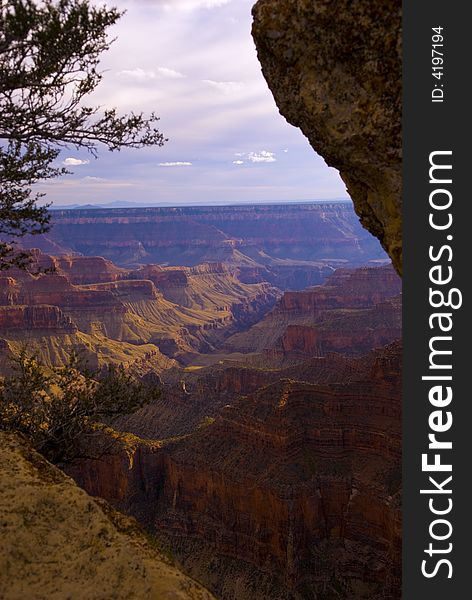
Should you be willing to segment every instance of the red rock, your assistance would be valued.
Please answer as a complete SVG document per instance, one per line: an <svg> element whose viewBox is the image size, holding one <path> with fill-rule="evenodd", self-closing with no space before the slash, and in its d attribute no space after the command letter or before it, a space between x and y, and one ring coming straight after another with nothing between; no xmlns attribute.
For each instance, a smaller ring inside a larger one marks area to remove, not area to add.
<svg viewBox="0 0 472 600"><path fill-rule="evenodd" d="M356 359L360 368L352 369L351 359L336 357L337 365L347 360L350 365L341 381L322 385L284 379L242 398L222 410L214 423L152 451L140 444L130 460L115 457L76 466L73 474L89 493L101 495L135 515L169 541L179 559L194 577L201 578L222 597L291 598L321 591L331 584L344 588L349 597L367 599L376 597L399 598L400 582L401 532L400 494L401 456L400 346L394 345L362 359Z"/></svg>
<svg viewBox="0 0 472 600"><path fill-rule="evenodd" d="M70 318L66 315L56 306L39 305L37 306L0 306L0 331L20 330L18 331L46 330L54 332L69 333L75 333L77 328Z"/></svg>
<svg viewBox="0 0 472 600"><path fill-rule="evenodd" d="M323 286L319 286L300 292L286 292L281 299L279 308L281 312L302 312L306 314L315 314L321 310L345 308L369 308L375 305L401 293L401 280L390 265L385 267L367 267L354 270L350 269L337 269Z"/></svg>
<svg viewBox="0 0 472 600"><path fill-rule="evenodd" d="M338 269L324 284L301 291L285 292L272 311L247 331L231 337L224 345L229 352L264 352L268 365L277 364L284 360L294 360L311 356L324 356L330 352L340 352L344 354L362 354L391 342L401 336L401 280L391 266L379 267L366 267L358 269Z"/></svg>

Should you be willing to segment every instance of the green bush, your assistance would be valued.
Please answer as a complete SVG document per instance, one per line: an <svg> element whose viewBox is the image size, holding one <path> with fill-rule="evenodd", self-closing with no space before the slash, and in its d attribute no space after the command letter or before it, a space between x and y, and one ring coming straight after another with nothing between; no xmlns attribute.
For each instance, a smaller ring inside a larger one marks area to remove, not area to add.
<svg viewBox="0 0 472 600"><path fill-rule="evenodd" d="M97 423L107 422L120 415L132 413L144 405L156 399L161 394L157 387L137 380L121 367L110 366L100 372L87 371L78 355L73 355L66 366L48 371L34 358L28 356L24 350L14 361L14 373L0 384L0 429L22 433L31 441L33 447L53 463L65 463L84 454L88 436L93 436Z"/></svg>

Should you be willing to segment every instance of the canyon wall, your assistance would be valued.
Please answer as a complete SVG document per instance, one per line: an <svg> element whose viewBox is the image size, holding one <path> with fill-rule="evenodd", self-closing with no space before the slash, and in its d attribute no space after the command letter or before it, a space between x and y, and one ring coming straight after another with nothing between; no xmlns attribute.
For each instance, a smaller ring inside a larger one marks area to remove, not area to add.
<svg viewBox="0 0 472 600"><path fill-rule="evenodd" d="M23 241L28 248L38 247L47 253L52 242L63 250L54 254L79 254L104 257L123 267L155 263L171 266L193 266L207 262L218 262L236 265L246 272L247 277L262 276L264 280L285 289L300 289L311 283L321 283L325 274L338 267L365 264L372 260L385 260L385 255L377 241L362 229L350 202L316 203L277 205L124 209L92 209L52 211L52 230L44 236L33 236ZM64 270L74 273L74 261L70 267L64 266ZM303 274L308 268L310 275ZM87 283L76 279L76 283Z"/></svg>
<svg viewBox="0 0 472 600"><path fill-rule="evenodd" d="M329 371L336 372L337 382L315 383L282 378L218 409L216 416L189 433L156 443L145 443L133 438L128 453L76 465L73 475L91 494L98 494L138 517L167 541L186 570L202 581L221 598L234 600L265 599L350 598L374 600L399 598L400 583L401 523L400 505L401 457L400 345L395 344L354 362L338 356ZM246 380L246 385L262 383Z"/></svg>
<svg viewBox="0 0 472 600"><path fill-rule="evenodd" d="M280 111L290 124L300 128L314 149L332 166L338 169L346 185L362 224L379 239L389 254L397 271L401 272L402 243L401 194L401 93L402 56L401 51L401 2L397 0L367 0L354 3L348 0L258 0L253 8L254 22L252 31L263 73Z"/></svg>
<svg viewBox="0 0 472 600"><path fill-rule="evenodd" d="M280 293L268 283L242 283L237 276L237 270L220 264L206 264L195 267L174 268L151 265L135 270L120 269L109 261L96 257L61 256L55 258L35 250L32 271L44 270L37 275L12 268L7 277L0 277L0 338L3 343L0 353L0 374L8 371L8 357L24 344L48 366L62 366L75 345L95 367L110 361L145 369L146 360L150 370L161 372L174 364L173 360L188 353L209 351L222 339L255 323L273 306Z"/></svg>
<svg viewBox="0 0 472 600"><path fill-rule="evenodd" d="M367 267L353 270L339 269L323 284L301 291L286 291L273 309L260 321L248 330L231 336L223 345L228 352L263 352L268 367L274 360L304 356L321 356L336 351L345 354L362 354L391 342L401 336L401 280L391 266L379 267Z"/></svg>
<svg viewBox="0 0 472 600"><path fill-rule="evenodd" d="M222 343L211 366L171 369L163 374L163 394L155 402L113 422L113 428L124 433L125 448L99 460L77 462L69 472L89 493L104 497L121 510L133 515L169 544L181 566L224 600L302 600L315 599L398 600L401 582L401 345L397 342L359 357L362 352L391 341L401 335L401 281L391 266L337 270L325 284L298 292L287 292L260 322ZM208 277L207 269L142 268L165 293L181 295L192 278ZM238 337L246 339L246 346L236 354L222 352ZM353 356L329 353L330 346Z"/></svg>

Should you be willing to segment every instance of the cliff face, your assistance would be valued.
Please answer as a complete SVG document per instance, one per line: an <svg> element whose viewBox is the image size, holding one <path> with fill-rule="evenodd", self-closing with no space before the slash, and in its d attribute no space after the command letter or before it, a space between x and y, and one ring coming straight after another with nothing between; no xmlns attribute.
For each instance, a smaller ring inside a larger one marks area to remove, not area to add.
<svg viewBox="0 0 472 600"><path fill-rule="evenodd" d="M349 0L258 0L253 9L253 35L264 75L281 113L291 124L300 128L316 151L332 166L338 169L347 187L363 226L379 239L389 254L397 271L401 272L401 4L398 0L370 0L354 3Z"/></svg>
<svg viewBox="0 0 472 600"><path fill-rule="evenodd" d="M314 383L322 385L344 381L353 381L367 377L372 364L363 357L348 357L338 354L328 354L324 357L308 358L300 352L295 363L283 368L267 368L270 361L265 355L250 355L247 360L239 363L226 361L197 369L171 370L162 375L163 384L161 396L152 404L145 406L135 413L120 418L112 424L120 431L130 431L142 438L150 440L161 440L189 434L218 416L225 406L232 404L242 395L247 395L284 379Z"/></svg>
<svg viewBox="0 0 472 600"><path fill-rule="evenodd" d="M0 331L17 330L23 330L30 331L34 330L73 333L77 332L77 327L70 318L63 314L61 310L55 306L42 306L0 306Z"/></svg>
<svg viewBox="0 0 472 600"><path fill-rule="evenodd" d="M71 255L66 255L58 256L45 253L33 248L32 253L37 268L45 270L54 270L57 274L65 276L70 283L77 284L97 283L115 281L123 277L126 271L117 267L112 262L100 257L82 257Z"/></svg>
<svg viewBox="0 0 472 600"><path fill-rule="evenodd" d="M362 229L350 203L337 202L267 206L163 208L53 211L52 216L52 229L47 235L25 238L24 243L29 247L49 247L51 241L64 250L53 254L79 253L89 256L102 256L121 266L134 266L157 263L172 266L192 266L208 262L220 262L263 271L266 275L263 279L280 287L289 286L301 288L306 280L303 270L310 266L313 280L334 267L364 264L371 260L384 259L385 255L377 241ZM290 268L297 268L297 274L290 273ZM74 272L73 263L68 272ZM76 283L86 283L77 279Z"/></svg>
<svg viewBox="0 0 472 600"><path fill-rule="evenodd" d="M233 352L265 352L266 364L272 364L274 360L304 356L322 356L330 352L341 352L345 354L361 354L389 343L401 336L401 280L391 266L354 269L339 269L322 285L296 292L285 292L272 311L247 331L236 334L226 341L225 348Z"/></svg>
<svg viewBox="0 0 472 600"><path fill-rule="evenodd" d="M60 471L27 446L23 440L13 435L0 432L0 518L3 526L0 547L0 597L5 600L83 598L98 600L113 598L117 600L151 600L169 598L185 600L210 600L214 597L194 581L182 573L151 545L135 521L118 513L104 502L91 498Z"/></svg>
<svg viewBox="0 0 472 600"><path fill-rule="evenodd" d="M315 314L320 311L339 308L354 309L369 308L401 293L401 280L389 265L381 268L339 269L327 280L324 285L297 292L285 292L279 305L280 312L301 312Z"/></svg>
<svg viewBox="0 0 472 600"><path fill-rule="evenodd" d="M217 312L221 318L229 317L235 320L239 325L246 325L248 321L255 321L275 303L277 293L272 286L261 279L257 282L242 282L238 276L238 270L222 263L205 263L192 267L162 267L154 265L148 265L130 272L128 276L134 278L143 278L151 280L165 299L184 309L209 312Z"/></svg>
<svg viewBox="0 0 472 600"><path fill-rule="evenodd" d="M397 343L364 356L348 357L327 352L331 348L354 354L391 340L400 333L400 280L391 266L351 270L339 269L324 285L300 292L287 292L263 320L239 335L252 343L251 354L225 355L221 346L211 365L168 370L163 374L164 392L156 402L112 423L116 430L134 434L124 449L98 460L78 462L69 471L90 494L102 496L164 537L185 569L225 600L305 600L316 597L367 600L396 600L400 596L401 514L399 505L401 476L400 397L401 349ZM212 305L204 290L228 269L218 264L194 268L144 267L136 272L136 278L145 275L156 293L182 299L191 311L196 304ZM86 286L115 291L126 305L132 305L134 291L143 283L139 279ZM256 345L271 341L266 353L255 354Z"/></svg>
<svg viewBox="0 0 472 600"><path fill-rule="evenodd" d="M135 515L166 538L184 567L224 599L239 600L254 599L289 600L323 597L367 599L399 598L401 542L399 492L401 467L400 364L401 349L394 345L357 361L337 357L331 371L336 372L337 383L311 383L285 378L220 408L215 420L180 438L166 441L157 447L137 442L131 453L79 465L73 474L90 493L101 495ZM248 377L240 389L263 383Z"/></svg>
<svg viewBox="0 0 472 600"><path fill-rule="evenodd" d="M236 270L220 264L207 264L180 269L151 265L132 271L117 268L111 262L95 257L52 257L35 251L35 267L39 269L55 268L55 272L36 275L12 269L8 277L0 277L0 336L7 342L33 344L41 359L52 366L62 364L73 344L72 334L79 347L87 346L86 354L93 359L93 363L102 362L107 355L112 361L121 361L124 355L129 357L125 364L137 361L142 365L148 355L150 368L161 371L173 364L173 358L194 352L211 350L214 344L233 333L253 324L274 306L280 292L267 283L243 283L238 279ZM0 359L0 370L4 370L5 362Z"/></svg>

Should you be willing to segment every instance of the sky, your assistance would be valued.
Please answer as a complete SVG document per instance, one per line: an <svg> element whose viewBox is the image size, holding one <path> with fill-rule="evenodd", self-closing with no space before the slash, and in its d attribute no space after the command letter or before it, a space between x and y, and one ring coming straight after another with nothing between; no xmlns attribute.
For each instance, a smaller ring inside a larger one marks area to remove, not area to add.
<svg viewBox="0 0 472 600"><path fill-rule="evenodd" d="M103 79L90 102L108 108L115 107L122 112L154 112L160 116L159 129L169 140L164 146L115 152L100 147L98 158L72 148L62 152L59 160L74 173L38 186L47 194L46 200L58 205L99 204L124 201L144 205L199 205L297 201L323 199L347 199L345 187L336 170L331 168L314 152L301 132L287 123L278 110L262 74L250 32L252 0L118 0L106 3L127 11L110 32L116 40L101 61Z"/></svg>

